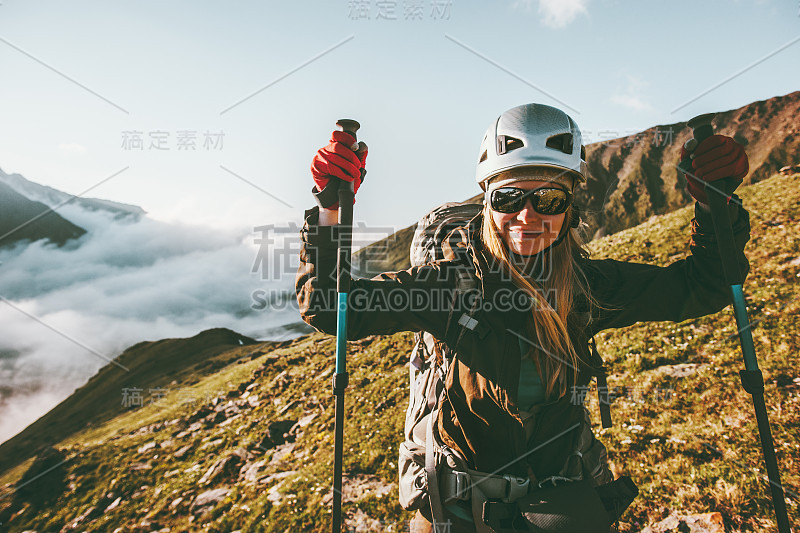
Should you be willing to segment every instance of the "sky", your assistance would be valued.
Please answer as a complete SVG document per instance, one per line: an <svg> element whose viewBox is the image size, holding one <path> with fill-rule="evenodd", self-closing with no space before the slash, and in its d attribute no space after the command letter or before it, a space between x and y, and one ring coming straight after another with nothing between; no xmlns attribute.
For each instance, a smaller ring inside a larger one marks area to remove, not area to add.
<svg viewBox="0 0 800 533"><path fill-rule="evenodd" d="M588 142L629 134L659 124L684 121L699 113L731 109L800 89L800 5L797 0L768 0L641 2L614 0L512 0L484 2L462 0L270 1L89 1L1 0L0 9L0 169L70 193L140 205L156 220L238 229L300 220L312 203L309 166L314 153L326 144L338 118L352 118L361 122L360 139L369 144L368 176L358 195L354 218L369 226L395 229L407 226L441 202L465 199L479 191L474 179L479 143L489 123L507 108L535 101L563 108L578 122Z"/></svg>

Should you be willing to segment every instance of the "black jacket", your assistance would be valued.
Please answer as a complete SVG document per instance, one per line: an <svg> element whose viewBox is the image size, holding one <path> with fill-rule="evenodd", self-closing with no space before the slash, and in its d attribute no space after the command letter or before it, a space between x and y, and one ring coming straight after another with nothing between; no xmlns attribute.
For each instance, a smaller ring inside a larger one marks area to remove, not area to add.
<svg viewBox="0 0 800 533"><path fill-rule="evenodd" d="M348 339L354 340L368 335L423 330L444 341L457 354L446 379L446 390L437 427L443 443L459 451L473 468L486 472L526 473L529 465L539 479L557 473L574 437L561 432L583 417L583 406L570 401L569 394L542 410L533 436L527 442L516 403L521 359L519 336L531 311L504 307L498 296L507 302L518 288L489 269L485 256L471 244L453 259L353 281L349 296ZM605 329L625 327L640 321L681 321L714 313L727 306L731 297L724 282L710 214L696 205L689 248L692 254L665 267L606 259L600 260L583 259L581 264L593 297L607 309L584 313L578 304L568 322L568 331L582 361L590 364L587 342L594 334ZM297 276L296 289L302 318L318 330L336 334L336 306L335 283L336 255L335 226L318 226L317 208L308 211L302 234L301 265ZM454 301L454 292L466 268L478 274L481 293L481 309L475 316L479 325L473 329L455 326L469 302ZM730 202L740 269L746 273L750 269L743 250L749 238L749 214L739 204ZM472 237L470 243L478 242L479 214L465 229ZM587 383L591 376L585 371L579 374L578 384Z"/></svg>

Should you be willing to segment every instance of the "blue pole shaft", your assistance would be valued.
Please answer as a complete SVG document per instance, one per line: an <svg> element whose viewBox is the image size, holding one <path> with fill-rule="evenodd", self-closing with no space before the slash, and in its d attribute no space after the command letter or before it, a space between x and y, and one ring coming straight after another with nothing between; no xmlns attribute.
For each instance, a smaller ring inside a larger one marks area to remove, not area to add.
<svg viewBox="0 0 800 533"><path fill-rule="evenodd" d="M348 293L344 292L338 293L337 316L337 332L336 355L336 363L335 370L337 374L346 373L346 359L347 305L347 301Z"/></svg>
<svg viewBox="0 0 800 533"><path fill-rule="evenodd" d="M751 371L756 371L759 369L754 348L754 342L752 337L751 324L748 317L745 298L743 292L742 285L739 284L730 286L732 294L733 309L739 335L742 352L744 357L746 370Z"/></svg>

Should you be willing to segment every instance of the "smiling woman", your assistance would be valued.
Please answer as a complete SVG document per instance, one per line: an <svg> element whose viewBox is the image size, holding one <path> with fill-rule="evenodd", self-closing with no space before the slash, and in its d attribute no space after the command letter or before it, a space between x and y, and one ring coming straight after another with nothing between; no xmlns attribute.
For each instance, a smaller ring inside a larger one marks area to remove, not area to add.
<svg viewBox="0 0 800 533"><path fill-rule="evenodd" d="M691 255L666 267L589 258L577 229L580 217L571 193L587 176L580 129L565 112L546 105L530 104L508 110L490 124L479 149L476 180L484 192L484 208L447 234L437 245L450 246L443 259L422 262L407 270L383 273L372 279L351 279L350 292L369 302L392 302L347 309L346 329L338 330L349 340L401 331L421 332L411 360L419 371L414 380L398 464L400 504L417 512L410 530L421 533L438 530L446 523L450 532L544 531L606 533L637 492L629 478L612 480L604 445L595 438L584 403L589 382L596 376L599 388L605 386L605 370L590 338L604 329L626 327L638 321L681 321L720 311L728 299L709 213L699 199L692 224ZM311 167L319 209L307 210L296 287L302 318L315 328L333 334L336 330L337 197L324 192L340 178L360 188L367 148L346 132L334 132L330 144L317 152ZM688 190L696 198L706 176L725 175L747 162L745 153L721 148L735 142L716 140L697 146L694 172L699 182ZM742 249L749 238L749 216L734 194L729 205L741 270L749 268ZM601 404L604 427L610 426L610 417Z"/></svg>

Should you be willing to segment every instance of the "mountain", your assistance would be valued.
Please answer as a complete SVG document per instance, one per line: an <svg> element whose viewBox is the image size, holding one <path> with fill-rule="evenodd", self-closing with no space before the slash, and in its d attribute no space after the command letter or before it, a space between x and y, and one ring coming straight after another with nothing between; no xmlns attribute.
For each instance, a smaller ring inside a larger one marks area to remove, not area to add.
<svg viewBox="0 0 800 533"><path fill-rule="evenodd" d="M63 218L59 214L43 203L31 200L5 183L0 181L0 240L0 247L10 246L22 241L36 241L42 239L46 239L59 246L64 245L68 240L78 238L86 233L84 229Z"/></svg>
<svg viewBox="0 0 800 533"><path fill-rule="evenodd" d="M157 396L162 390L190 384L236 359L230 352L233 348L245 347L233 353L248 353L255 340L223 328L204 331L189 339L167 339L154 342L143 342L130 347L108 364L102 368L81 387L45 415L12 438L0 445L0 471L10 468L33 449L55 443L88 426L94 426L121 414L141 397L147 402L152 396L154 390Z"/></svg>
<svg viewBox="0 0 800 533"><path fill-rule="evenodd" d="M684 121L671 124L655 126L637 134L587 145L587 164L590 177L587 184L576 193L576 201L587 208L583 218L589 223L590 235L610 234L637 225L654 215L666 213L690 203L690 198L676 169L681 146L693 135ZM800 114L800 90L790 94L752 103L736 109L717 113L713 122L715 133L731 136L745 147L750 163L750 171L745 183L756 183L775 173L784 166L800 164L800 125L796 119Z"/></svg>
<svg viewBox="0 0 800 533"><path fill-rule="evenodd" d="M37 425L37 433L0 450L0 522L8 533L64 531L161 531L319 532L330 531L334 412L330 381L335 361L335 338L319 332L281 343L250 344L249 340L227 330L212 330L196 337L138 344L117 359L130 373L110 364ZM613 473L631 475L641 493L622 518L620 532L640 532L649 524L671 522L670 530L691 531L689 515L701 513L720 526L713 531L776 531L768 487L761 474L763 461L750 397L743 391L738 372L743 366L735 323L730 308L715 314L681 323L644 323L597 334L598 348L607 366L614 427L600 430L596 393L587 394L598 437L606 444ZM739 194L751 213L752 235L746 250L752 266L745 285L757 355L765 380L765 396L783 482L792 495L800 482L797 429L800 425L800 382L796 370L796 355L800 349L796 317L800 309L800 173L775 176L740 188ZM345 399L343 515L345 531L403 531L410 516L397 505L397 459L408 395L408 360L414 339L411 332L366 337L348 343L349 384ZM590 243L593 257L665 265L686 255L692 207L685 207ZM126 410L119 407L123 387L151 387L176 380L165 397ZM48 435L48 427L69 424L67 439ZM790 504L790 522L799 523L800 511Z"/></svg>
<svg viewBox="0 0 800 533"><path fill-rule="evenodd" d="M146 213L141 207L100 199L79 197L60 191L56 189L29 181L19 174L7 174L0 169L0 181L20 194L31 200L43 203L53 208L57 206L68 202L80 206L89 211L102 211L112 214L116 220L126 219L137 220Z"/></svg>

